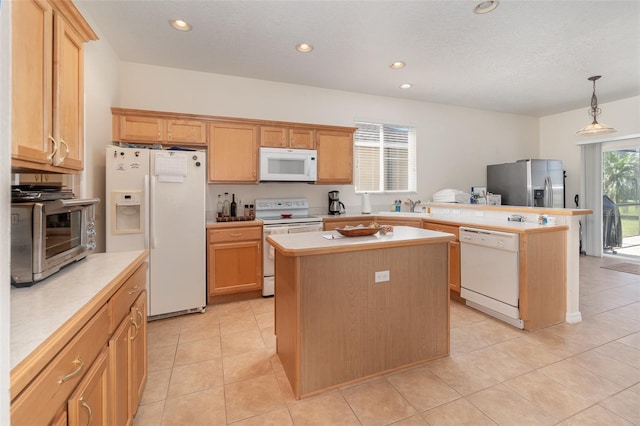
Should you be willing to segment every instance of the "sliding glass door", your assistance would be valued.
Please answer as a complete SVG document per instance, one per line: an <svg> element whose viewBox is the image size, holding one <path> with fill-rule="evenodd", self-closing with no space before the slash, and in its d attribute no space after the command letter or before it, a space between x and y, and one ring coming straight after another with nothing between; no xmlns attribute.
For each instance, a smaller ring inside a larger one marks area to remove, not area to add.
<svg viewBox="0 0 640 426"><path fill-rule="evenodd" d="M603 189L602 202L602 245L604 254L640 257L640 142L636 139L632 140L604 143L602 149L602 185Z"/></svg>

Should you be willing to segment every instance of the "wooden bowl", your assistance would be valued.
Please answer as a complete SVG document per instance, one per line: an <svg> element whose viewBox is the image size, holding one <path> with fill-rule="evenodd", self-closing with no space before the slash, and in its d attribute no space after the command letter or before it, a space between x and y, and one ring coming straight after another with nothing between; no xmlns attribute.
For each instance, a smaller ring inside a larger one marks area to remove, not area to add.
<svg viewBox="0 0 640 426"><path fill-rule="evenodd" d="M338 231L341 235L349 237L365 236L369 236L374 234L379 231L379 227L345 227L343 228L337 228L334 230Z"/></svg>

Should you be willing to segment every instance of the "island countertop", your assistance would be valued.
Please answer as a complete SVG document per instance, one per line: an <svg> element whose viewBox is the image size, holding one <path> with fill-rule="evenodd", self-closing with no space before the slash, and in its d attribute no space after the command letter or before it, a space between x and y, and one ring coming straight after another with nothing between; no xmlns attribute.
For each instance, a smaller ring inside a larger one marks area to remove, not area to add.
<svg viewBox="0 0 640 426"><path fill-rule="evenodd" d="M382 235L379 232L371 236L345 237L335 231L327 231L269 235L267 241L284 256L303 256L343 252L347 252L417 245L428 243L438 243L452 241L456 238L452 234L405 226L395 226L392 234Z"/></svg>

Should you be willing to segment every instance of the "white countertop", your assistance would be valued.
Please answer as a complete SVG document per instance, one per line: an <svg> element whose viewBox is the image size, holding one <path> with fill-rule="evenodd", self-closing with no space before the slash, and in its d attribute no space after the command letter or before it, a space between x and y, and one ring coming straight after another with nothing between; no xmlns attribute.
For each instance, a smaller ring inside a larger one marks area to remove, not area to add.
<svg viewBox="0 0 640 426"><path fill-rule="evenodd" d="M90 255L86 258L65 268L44 280L30 287L20 288L11 287L10 363L12 369L74 315L105 287L128 267L145 250L114 253L99 253Z"/></svg>
<svg viewBox="0 0 640 426"><path fill-rule="evenodd" d="M421 219L440 222L445 222L460 226L468 226L481 228L486 227L494 229L499 228L507 232L547 231L554 229L561 229L565 228L565 219L562 217L557 218L557 225L542 225L537 222L537 215L531 215L527 216L527 221L523 222L507 221L509 214L493 212L467 211L463 213L458 210L453 209L448 213L421 213L399 212L378 212L367 215L363 214L332 216L330 218L347 220L351 218L368 218L364 222L371 221L375 217L379 224L384 224L384 217L394 218Z"/></svg>
<svg viewBox="0 0 640 426"><path fill-rule="evenodd" d="M278 250L287 255L309 255L360 250L369 250L382 248L445 242L455 239L451 234L405 226L395 226L393 234L382 235L378 233L370 236L344 237L336 231L327 231L269 235L267 240ZM323 237L330 236L330 238Z"/></svg>

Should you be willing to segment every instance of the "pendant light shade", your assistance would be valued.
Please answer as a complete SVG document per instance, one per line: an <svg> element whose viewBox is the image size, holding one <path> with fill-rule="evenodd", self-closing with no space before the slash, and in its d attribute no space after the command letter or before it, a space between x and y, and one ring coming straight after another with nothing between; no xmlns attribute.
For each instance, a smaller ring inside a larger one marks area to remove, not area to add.
<svg viewBox="0 0 640 426"><path fill-rule="evenodd" d="M613 128L606 125L607 124L598 123L597 118L600 114L602 110L598 107L598 103L595 91L595 82L602 77L600 76L593 76L588 78L588 80L593 82L593 93L591 99L591 108L588 113L593 119L592 123L577 132L577 134L582 135L588 135L603 134L614 133L616 130Z"/></svg>

